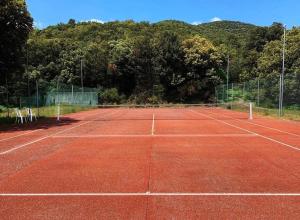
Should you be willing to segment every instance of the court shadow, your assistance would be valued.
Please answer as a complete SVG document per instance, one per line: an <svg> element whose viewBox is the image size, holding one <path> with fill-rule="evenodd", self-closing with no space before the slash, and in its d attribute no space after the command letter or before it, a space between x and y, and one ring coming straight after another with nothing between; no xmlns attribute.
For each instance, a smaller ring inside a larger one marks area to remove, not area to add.
<svg viewBox="0 0 300 220"><path fill-rule="evenodd" d="M55 117L51 118L41 118L36 121L28 123L20 124L14 123L8 124L4 124L0 125L0 133L4 133L8 132L10 133L14 132L27 131L33 131L39 129L47 130L48 129L55 127L60 127L74 124L79 122L81 121L76 119L65 117L62 118L58 121L56 117L54 118Z"/></svg>

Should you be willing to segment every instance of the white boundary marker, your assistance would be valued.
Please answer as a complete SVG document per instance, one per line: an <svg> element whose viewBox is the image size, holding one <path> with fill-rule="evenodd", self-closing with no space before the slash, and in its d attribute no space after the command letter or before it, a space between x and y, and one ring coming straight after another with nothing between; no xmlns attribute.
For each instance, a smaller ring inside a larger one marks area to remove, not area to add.
<svg viewBox="0 0 300 220"><path fill-rule="evenodd" d="M92 197L109 197L107 196L113 197L136 196L150 196L157 197L161 196L170 197L184 197L188 196L201 197L219 196L226 197L299 197L300 193L162 193L142 192L140 192L135 193L8 193L0 194L0 197L81 197L85 196Z"/></svg>
<svg viewBox="0 0 300 220"><path fill-rule="evenodd" d="M51 138L108 138L112 137L111 138L117 137L115 138L126 138L126 137L130 138L149 137L153 137L151 136L158 137L183 137L181 138L188 137L257 137L257 135L255 134L155 134L151 135L143 134L132 134L134 135L128 134L118 134L114 135L106 134L108 135L103 134L105 135L67 135L63 136L61 135L55 136L51 136Z"/></svg>
<svg viewBox="0 0 300 220"><path fill-rule="evenodd" d="M153 112L152 124L151 135L154 136L155 132L155 115Z"/></svg>
<svg viewBox="0 0 300 220"><path fill-rule="evenodd" d="M300 148L290 145L280 141L274 139L260 134L254 132L240 127L235 125L233 125L222 120L217 119L213 117L203 114L194 110L190 110L195 113L206 117L222 123L227 125L238 129L241 130L245 131L251 134L253 134L265 139L282 145L288 147L297 151L300 151Z"/></svg>
<svg viewBox="0 0 300 220"><path fill-rule="evenodd" d="M63 130L50 135L45 136L36 140L29 142L26 143L15 147L3 152L0 152L0 156L3 155L9 154L10 153L19 149L27 146L41 141L54 136L65 132L79 127L90 123L94 121L87 121L89 122L82 123L78 125ZM110 114L108 115L112 115L114 114Z"/></svg>
<svg viewBox="0 0 300 220"><path fill-rule="evenodd" d="M38 131L41 131L43 129L37 129L37 130L26 132L23 133L18 135L6 138L2 139L0 139L0 142L2 142L13 139L18 137L27 135Z"/></svg>

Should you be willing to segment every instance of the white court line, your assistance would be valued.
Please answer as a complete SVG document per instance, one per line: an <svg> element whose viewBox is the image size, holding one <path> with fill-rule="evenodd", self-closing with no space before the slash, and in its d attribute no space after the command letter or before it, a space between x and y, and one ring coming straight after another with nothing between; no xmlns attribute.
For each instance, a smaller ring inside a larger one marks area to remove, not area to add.
<svg viewBox="0 0 300 220"><path fill-rule="evenodd" d="M277 131L282 133L292 135L290 136L300 137L300 135L298 135L294 133L287 132L282 130L270 127L259 124L253 122L245 121L238 119L234 119L236 120L244 122L250 124L265 128L272 130ZM231 118L233 117L227 116Z"/></svg>
<svg viewBox="0 0 300 220"><path fill-rule="evenodd" d="M66 129L62 131L55 133L51 135L45 136L41 138L25 144L23 144L8 150L0 153L0 155L4 155L12 152L19 149L35 143L39 142L48 138L54 135L56 135L70 130L81 126L87 124L91 122L86 122L81 124L68 129Z"/></svg>
<svg viewBox="0 0 300 220"><path fill-rule="evenodd" d="M153 113L152 126L152 128L151 133L153 137L155 133L155 114Z"/></svg>
<svg viewBox="0 0 300 220"><path fill-rule="evenodd" d="M233 125L222 120L217 119L213 117L203 114L193 110L190 110L195 113L206 117L222 123L235 128L248 132L248 133L256 135L265 139L282 145L288 147L297 151L300 151L300 148L290 145L280 141L274 139L260 134L254 132L240 127L238 126Z"/></svg>
<svg viewBox="0 0 300 220"><path fill-rule="evenodd" d="M21 136L25 136L25 135L33 133L39 131L43 130L41 129L37 129L37 130L26 132L18 135L3 139L0 140L0 142L2 142L16 138Z"/></svg>
<svg viewBox="0 0 300 220"><path fill-rule="evenodd" d="M159 134L147 135L140 134L142 135L137 134L131 135L132 134L125 135L127 134L121 135L123 134L117 135L119 134L113 135L108 134L106 135L65 135L51 136L51 138L105 138L114 137L119 138L126 137L130 138L147 137L153 137L151 136L158 137L257 137L257 135L255 134Z"/></svg>
<svg viewBox="0 0 300 220"><path fill-rule="evenodd" d="M252 122L242 120L238 119L236 119L227 115L225 115L229 118L231 118L235 120L243 122L254 125L268 129L276 131L287 134L297 137L300 137L300 135L293 133L285 131L278 129L272 127L266 126Z"/></svg>
<svg viewBox="0 0 300 220"><path fill-rule="evenodd" d="M20 145L16 147L15 147L3 152L0 152L0 155L5 155L12 152L17 150L19 149L27 146L41 141L51 137L65 132L79 127L90 123L93 121L89 121L84 123L83 123L73 127L69 128L63 130L50 135L45 136L39 139L29 142L25 144ZM110 115L112 115L111 113Z"/></svg>
<svg viewBox="0 0 300 220"><path fill-rule="evenodd" d="M210 197L214 196L231 197L299 197L300 193L157 193L147 192L144 192L140 193L23 193L12 193L0 194L0 197L84 197L82 196L91 197L108 197L108 196L112 197L135 196L148 196L157 197L161 196L172 197L184 197L188 196L199 197Z"/></svg>

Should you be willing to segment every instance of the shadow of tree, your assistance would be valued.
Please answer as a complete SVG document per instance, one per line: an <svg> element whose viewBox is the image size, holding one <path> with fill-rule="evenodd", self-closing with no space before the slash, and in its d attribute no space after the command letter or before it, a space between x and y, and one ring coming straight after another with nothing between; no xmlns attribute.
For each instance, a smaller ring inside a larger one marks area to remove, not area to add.
<svg viewBox="0 0 300 220"><path fill-rule="evenodd" d="M79 122L80 120L75 119L67 117L63 117L60 121L56 120L58 119L53 117L54 118L40 118L40 119L36 121L31 123L17 124L18 123L10 124L1 124L0 127L0 133L10 132L31 131L39 129L45 129L43 130L49 129L53 127L60 127L73 124Z"/></svg>

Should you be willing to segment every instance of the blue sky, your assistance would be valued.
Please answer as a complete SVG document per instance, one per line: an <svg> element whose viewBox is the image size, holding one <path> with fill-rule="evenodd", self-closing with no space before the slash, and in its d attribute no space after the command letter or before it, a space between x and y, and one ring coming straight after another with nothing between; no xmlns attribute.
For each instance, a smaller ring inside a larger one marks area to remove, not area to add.
<svg viewBox="0 0 300 220"><path fill-rule="evenodd" d="M132 19L136 21L145 21L156 22L161 20L170 19L181 20L190 23L202 23L220 19L225 20L232 20L239 21L261 25L270 25L274 21L282 22L290 27L295 26L300 26L300 0L26 0L30 11L35 21L36 26L41 28L62 22L67 22L69 18L73 18L78 21L84 21L93 19L106 22L107 21Z"/></svg>

